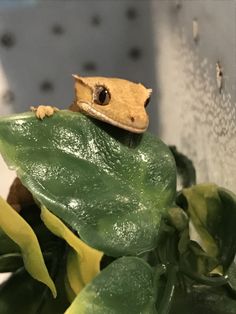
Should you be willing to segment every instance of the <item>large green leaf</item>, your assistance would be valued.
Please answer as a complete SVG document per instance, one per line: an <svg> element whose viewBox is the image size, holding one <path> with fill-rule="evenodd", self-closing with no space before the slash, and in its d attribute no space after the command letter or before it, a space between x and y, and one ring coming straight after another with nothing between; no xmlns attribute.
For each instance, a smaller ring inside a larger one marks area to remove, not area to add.
<svg viewBox="0 0 236 314"><path fill-rule="evenodd" d="M67 111L62 111L40 122L32 113L28 113L7 117L0 118L0 150L6 162L15 170L26 187L33 193L34 197L77 232L83 240L93 247L104 252L108 255L118 256L141 253L152 249L155 245L161 218L163 212L172 205L175 195L176 173L174 160L167 146L149 133L145 133L142 137L135 135L139 141L134 145L130 145L130 133L95 121L79 113L74 113Z"/></svg>
<svg viewBox="0 0 236 314"><path fill-rule="evenodd" d="M153 272L149 265L141 259L136 257L124 257L115 261L106 268L85 287L79 294L75 300L66 312L66 314L95 314L135 314L139 313L146 314L152 314L157 313L155 307L155 297L156 293L155 288L155 284L153 278Z"/></svg>

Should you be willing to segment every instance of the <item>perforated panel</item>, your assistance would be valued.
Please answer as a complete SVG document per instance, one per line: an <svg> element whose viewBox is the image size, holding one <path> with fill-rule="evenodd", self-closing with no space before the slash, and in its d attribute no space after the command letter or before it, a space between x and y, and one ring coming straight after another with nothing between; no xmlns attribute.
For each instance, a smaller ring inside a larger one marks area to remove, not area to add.
<svg viewBox="0 0 236 314"><path fill-rule="evenodd" d="M148 87L156 86L155 77L152 26L150 16L150 2L129 0L114 1L104 0L42 1L8 1L0 0L0 114L27 111L31 105L50 104L62 108L67 108L72 102L74 95L73 79L70 75L74 73L87 76L105 76L120 77L143 83ZM9 172L2 160L0 158L0 171L2 178L0 182L0 193L5 196L15 173ZM155 117L151 114L151 123L155 132ZM151 109L155 111L155 105Z"/></svg>
<svg viewBox="0 0 236 314"><path fill-rule="evenodd" d="M73 84L70 74L116 76L143 82L154 89L154 96L149 108L151 120L151 131L156 133L159 128L162 139L170 144L174 144L194 161L197 168L198 182L213 181L236 191L235 139L236 65L236 9L234 0L194 0L112 1L106 0L94 1L0 1L0 110L2 114L14 111L20 112L40 103L52 104L66 108L73 98ZM216 76L216 65L218 61L223 71L223 86L220 94ZM158 101L156 101L156 89ZM193 32L194 24L195 39Z"/></svg>
<svg viewBox="0 0 236 314"><path fill-rule="evenodd" d="M0 100L4 109L8 102L16 112L28 109L30 105L36 105L40 103L55 104L59 107L66 108L71 102L74 96L72 73L91 76L109 76L126 78L135 81L142 82L150 87L155 85L154 53L152 43L152 37L150 14L150 1L116 1L102 0L74 1L35 1L35 4L26 5L27 1L17 2L15 6L0 6L0 49L1 71L8 86L7 90L5 82L0 92L1 96ZM19 3L24 3L20 7Z"/></svg>
<svg viewBox="0 0 236 314"><path fill-rule="evenodd" d="M193 0L191 1L153 1L154 19L157 31L156 38L156 48L157 54L156 69L158 77L161 137L167 142L175 145L193 160L197 169L197 176L198 182L212 181L229 188L236 192L236 2L229 0L223 1L206 0Z"/></svg>

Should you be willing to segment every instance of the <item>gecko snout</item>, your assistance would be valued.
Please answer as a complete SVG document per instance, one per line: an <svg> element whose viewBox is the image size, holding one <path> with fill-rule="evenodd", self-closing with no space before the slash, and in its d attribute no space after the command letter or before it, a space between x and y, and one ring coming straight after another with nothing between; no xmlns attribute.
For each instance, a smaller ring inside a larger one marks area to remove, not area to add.
<svg viewBox="0 0 236 314"><path fill-rule="evenodd" d="M132 114L128 115L128 119L130 127L134 128L141 131L147 129L149 122L148 116L145 111L143 114Z"/></svg>

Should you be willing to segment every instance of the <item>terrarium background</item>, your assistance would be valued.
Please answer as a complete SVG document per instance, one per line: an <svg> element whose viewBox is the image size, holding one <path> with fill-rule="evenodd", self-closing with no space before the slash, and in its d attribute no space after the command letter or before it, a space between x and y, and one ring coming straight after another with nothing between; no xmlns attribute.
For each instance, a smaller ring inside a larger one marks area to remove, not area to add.
<svg viewBox="0 0 236 314"><path fill-rule="evenodd" d="M148 87L152 87L154 91L149 110L151 122L150 131L157 134L168 144L174 144L194 161L197 171L197 182L212 181L236 191L236 0L230 0L155 0L151 1L99 0L24 1L0 0L0 114L26 111L31 105L52 104L65 109L73 99L73 86L72 73L91 76L117 76L144 83ZM1 160L0 165L1 180L0 185L0 192L4 197L15 174L9 171ZM216 62L221 64L223 72L223 87L220 94L216 79ZM193 20L198 27L198 37L193 39Z"/></svg>

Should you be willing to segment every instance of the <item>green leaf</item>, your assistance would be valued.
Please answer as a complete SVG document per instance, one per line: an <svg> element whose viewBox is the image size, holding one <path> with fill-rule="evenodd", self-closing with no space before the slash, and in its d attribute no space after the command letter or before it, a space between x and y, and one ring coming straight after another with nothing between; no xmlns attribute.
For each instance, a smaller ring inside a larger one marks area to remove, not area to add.
<svg viewBox="0 0 236 314"><path fill-rule="evenodd" d="M15 273L11 276L9 280L0 286L0 314L11 314L15 313L22 314L35 314L40 302L41 296L45 287L45 286L33 279L24 269L20 269Z"/></svg>
<svg viewBox="0 0 236 314"><path fill-rule="evenodd" d="M20 248L19 247L12 239L7 236L5 232L1 229L0 230L0 255L15 253L19 253L20 252Z"/></svg>
<svg viewBox="0 0 236 314"><path fill-rule="evenodd" d="M199 273L206 274L221 274L225 273L232 262L236 252L236 235L235 231L236 221L236 198L233 193L214 184L200 184L184 190L178 195L177 203L185 210L189 217L189 242L184 231L182 235L186 238L181 244L182 261L191 264L193 268L195 267ZM185 249L183 245L186 245Z"/></svg>
<svg viewBox="0 0 236 314"><path fill-rule="evenodd" d="M64 286L64 281L62 281L63 276L63 271L57 276L56 283L58 295L55 300L49 292L47 287L41 283L35 280L28 274L23 267L16 272L5 282L0 286L0 314L11 314L15 313L20 314L63 314L69 305L69 304L66 298L63 286Z"/></svg>
<svg viewBox="0 0 236 314"><path fill-rule="evenodd" d="M228 271L227 276L228 274L228 282L227 284L230 291L236 300L236 265L235 261L234 261L229 268Z"/></svg>
<svg viewBox="0 0 236 314"><path fill-rule="evenodd" d="M180 182L182 187L185 188L189 187L196 184L196 171L192 161L186 156L180 152L179 152L175 146L169 146L170 149L175 159L177 170L178 178Z"/></svg>
<svg viewBox="0 0 236 314"><path fill-rule="evenodd" d="M156 292L154 287L153 272L149 265L141 259L134 257L123 257L113 262L106 268L89 284L81 291L65 314L95 314L135 314L139 313L146 314L152 314L157 313L155 307L155 298Z"/></svg>
<svg viewBox="0 0 236 314"><path fill-rule="evenodd" d="M149 133L130 136L130 133L95 121L79 113L74 113L67 111L62 111L42 121L35 118L34 114L29 113L7 117L0 119L0 150L7 163L15 170L26 187L33 193L34 197L78 233L82 240L91 246L112 256L135 255L150 250L155 247L161 218L168 208L172 206L175 197L176 187L176 170L173 157L167 146Z"/></svg>
<svg viewBox="0 0 236 314"><path fill-rule="evenodd" d="M221 207L220 218L220 222L214 232L216 236L219 240L220 252L221 259L225 269L228 269L232 262L236 253L236 234L235 230L236 222L236 195L230 191L224 188L218 187L217 190L220 199Z"/></svg>
<svg viewBox="0 0 236 314"><path fill-rule="evenodd" d="M7 254L0 256L0 273L7 272L13 272L20 268L22 268L24 265L22 257L23 256L19 253L9 253L11 254Z"/></svg>

